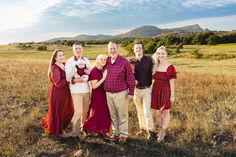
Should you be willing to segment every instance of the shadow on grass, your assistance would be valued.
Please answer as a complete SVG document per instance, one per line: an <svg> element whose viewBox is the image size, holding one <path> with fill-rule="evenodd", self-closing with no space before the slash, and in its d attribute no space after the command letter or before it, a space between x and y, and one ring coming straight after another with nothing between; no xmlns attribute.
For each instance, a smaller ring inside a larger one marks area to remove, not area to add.
<svg viewBox="0 0 236 157"><path fill-rule="evenodd" d="M231 142L226 148L221 145L214 146L206 142L199 137L188 143L183 146L179 145L175 138L171 133L166 135L165 142L159 143L156 141L151 141L146 139L133 137L129 138L125 144L119 144L118 142L110 141L106 140L101 137L88 137L83 141L79 140L75 138L64 138L52 139L49 137L43 137L42 134L43 130L39 126L29 125L26 129L27 135L30 142L33 146L38 148L37 152L34 152L35 155L39 157L43 156L48 157L61 156L74 156L74 153L79 150L83 150L83 156L90 157L147 157L178 157L189 156L193 157L214 156L224 156L231 157L236 156L235 148ZM46 148L49 143L51 144L51 148ZM39 143L43 140L44 142ZM35 143L40 142L37 144Z"/></svg>

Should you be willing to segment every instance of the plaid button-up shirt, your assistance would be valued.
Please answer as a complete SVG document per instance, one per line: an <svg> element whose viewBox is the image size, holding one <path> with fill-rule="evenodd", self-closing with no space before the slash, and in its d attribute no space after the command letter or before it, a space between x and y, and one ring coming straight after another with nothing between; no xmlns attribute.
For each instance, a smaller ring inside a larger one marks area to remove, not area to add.
<svg viewBox="0 0 236 157"><path fill-rule="evenodd" d="M123 91L127 89L129 90L129 95L134 95L134 91L135 83L134 75L130 64L128 60L123 57L119 55L113 64L111 63L111 59L109 58L106 66L107 72L107 76L104 82L104 87L105 91L110 92L114 92L114 93Z"/></svg>

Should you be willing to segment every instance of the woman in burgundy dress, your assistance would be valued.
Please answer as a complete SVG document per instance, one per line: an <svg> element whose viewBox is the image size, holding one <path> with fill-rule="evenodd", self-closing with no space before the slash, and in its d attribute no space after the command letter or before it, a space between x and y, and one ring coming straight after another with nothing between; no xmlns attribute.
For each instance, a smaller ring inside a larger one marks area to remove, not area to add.
<svg viewBox="0 0 236 157"><path fill-rule="evenodd" d="M103 73L103 67L104 67L106 63L107 57L106 55L99 55L96 60L96 64L95 66L92 70L90 74L90 78L89 78L91 85L92 89L92 93L90 107L90 111L88 119L85 122L83 126L84 131L86 132L105 135L105 137L109 137L108 133L110 129L111 123L110 115L108 105L107 106L106 94L103 88L103 83L107 75L107 71L106 69Z"/></svg>
<svg viewBox="0 0 236 157"><path fill-rule="evenodd" d="M153 71L153 79L155 80L152 89L152 93L151 108L157 110L157 122L160 128L160 131L157 139L159 142L164 140L165 134L165 132L170 120L170 113L171 103L174 102L175 98L174 93L174 80L176 77L176 71L174 66L170 64L167 60L167 52L165 47L163 46L162 46L157 49L155 55L154 53L153 57L155 61L155 65Z"/></svg>
<svg viewBox="0 0 236 157"><path fill-rule="evenodd" d="M41 123L41 124L45 130L50 136L55 137L64 137L63 130L66 129L70 122L73 116L74 110L69 88L68 83L66 79L66 75L64 69L64 52L60 50L56 49L53 54L51 58L51 61L49 65L49 69L48 74L50 81L50 86L48 102L48 112L46 116Z"/></svg>

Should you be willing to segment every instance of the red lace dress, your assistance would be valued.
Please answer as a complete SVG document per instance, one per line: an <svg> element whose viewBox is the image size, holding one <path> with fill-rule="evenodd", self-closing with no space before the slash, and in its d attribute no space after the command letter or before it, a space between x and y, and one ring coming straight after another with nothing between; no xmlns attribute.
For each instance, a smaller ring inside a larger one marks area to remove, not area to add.
<svg viewBox="0 0 236 157"><path fill-rule="evenodd" d="M166 72L162 72L156 71L157 72L153 75L153 79L155 80L152 88L152 92L151 107L153 109L162 110L166 109L170 109L171 107L171 103L170 99L171 93L169 80L171 79L175 79L176 77L176 71L173 65L170 65L167 69L167 71Z"/></svg>
<svg viewBox="0 0 236 157"><path fill-rule="evenodd" d="M66 129L70 122L74 114L73 103L70 92L68 83L66 79L66 76L65 71L61 69L58 65L54 64L51 68L50 82L50 86L48 102L48 112L46 116L41 123L41 124L46 131L53 137L57 137L58 135L62 134L64 129Z"/></svg>

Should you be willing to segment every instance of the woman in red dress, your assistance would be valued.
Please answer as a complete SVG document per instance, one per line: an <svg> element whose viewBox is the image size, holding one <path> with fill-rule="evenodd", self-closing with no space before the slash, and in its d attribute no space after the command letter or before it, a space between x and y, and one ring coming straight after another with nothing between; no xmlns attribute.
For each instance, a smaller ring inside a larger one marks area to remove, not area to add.
<svg viewBox="0 0 236 157"><path fill-rule="evenodd" d="M49 69L48 74L50 81L50 86L48 102L48 112L46 116L41 123L41 124L45 130L50 136L55 137L64 137L63 130L66 129L70 122L73 116L74 111L73 107L73 103L71 97L68 83L66 79L66 75L64 69L64 52L58 49L56 49L53 54L51 58L51 61L49 65Z"/></svg>
<svg viewBox="0 0 236 157"><path fill-rule="evenodd" d="M151 108L155 110L157 110L157 122L160 128L160 131L157 139L159 142L164 140L166 128L167 128L170 120L170 113L171 103L174 102L175 98L174 93L174 80L176 77L176 71L174 66L170 64L167 60L167 52L165 47L161 45L157 50L153 57L155 61L155 65L153 71L153 79L155 80L152 89L152 93Z"/></svg>
<svg viewBox="0 0 236 157"><path fill-rule="evenodd" d="M108 105L107 106L106 94L103 87L103 83L107 75L107 71L106 69L103 73L103 67L104 67L106 63L107 57L106 55L99 55L96 60L96 64L94 68L92 70L90 74L90 78L89 78L91 85L92 89L92 93L90 107L90 111L89 116L85 122L83 126L84 131L90 133L101 134L108 138L109 134L108 133L110 129L111 123L110 115Z"/></svg>

